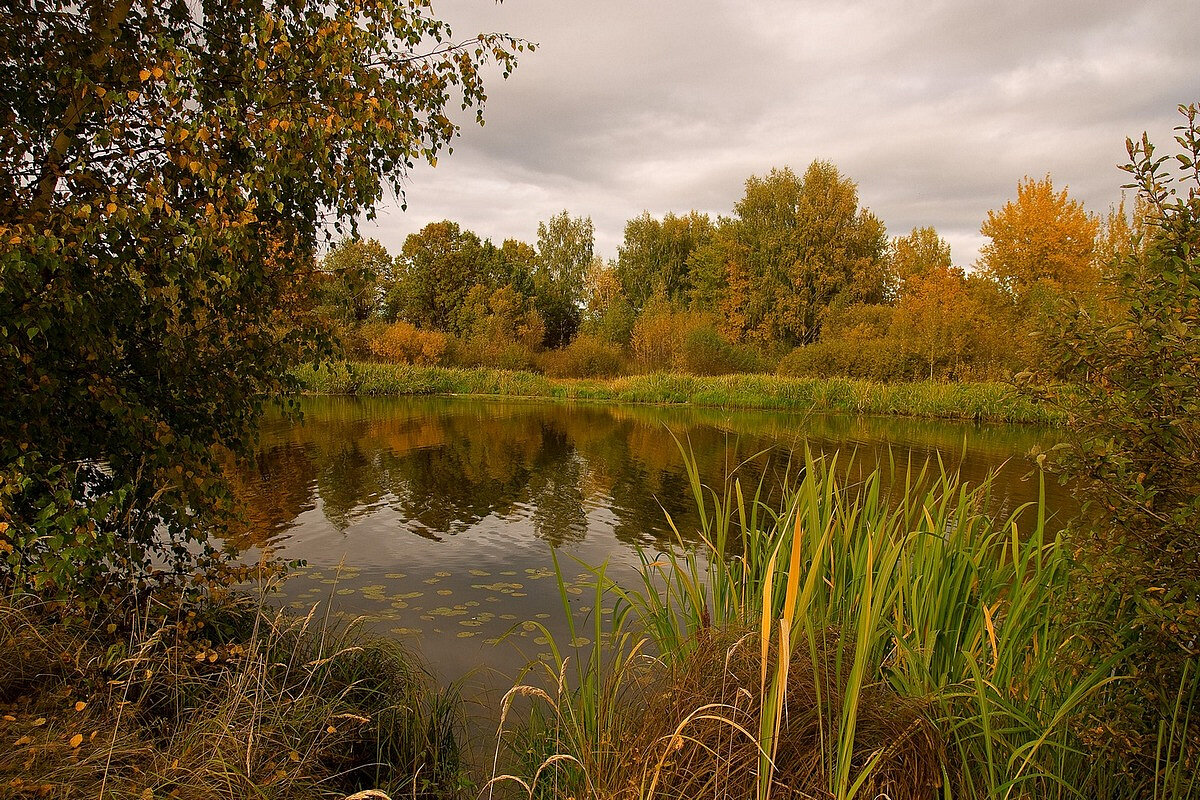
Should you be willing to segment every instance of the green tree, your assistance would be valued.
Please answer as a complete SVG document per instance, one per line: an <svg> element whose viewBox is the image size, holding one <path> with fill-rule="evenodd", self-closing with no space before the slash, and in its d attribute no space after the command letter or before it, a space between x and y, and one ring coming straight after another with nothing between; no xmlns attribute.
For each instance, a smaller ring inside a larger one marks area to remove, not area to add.
<svg viewBox="0 0 1200 800"><path fill-rule="evenodd" d="M389 318L401 319L419 327L468 335L473 318L469 312L467 298L473 287L481 284L485 296L496 287L499 268L498 252L491 243L482 241L475 233L461 228L457 223L447 220L426 225L418 232L408 236L395 263L395 282L386 295Z"/></svg>
<svg viewBox="0 0 1200 800"><path fill-rule="evenodd" d="M392 259L385 248L376 239L347 238L335 245L320 262L320 279L319 294L321 305L328 316L341 323L363 323L382 310L382 286L391 281Z"/></svg>
<svg viewBox="0 0 1200 800"><path fill-rule="evenodd" d="M623 346L629 344L636 314L624 292L619 277L619 268L610 262L606 264L601 258L595 257L589 266L585 279L585 290L586 304L582 329L606 343Z"/></svg>
<svg viewBox="0 0 1200 800"><path fill-rule="evenodd" d="M713 224L707 215L693 211L684 216L668 214L660 221L645 213L627 222L624 231L624 242L619 251L617 266L617 276L624 294L636 311L640 311L652 295L660 293L672 302L686 301L692 288L689 271L688 260L693 251L705 244L712 236Z"/></svg>
<svg viewBox="0 0 1200 800"><path fill-rule="evenodd" d="M194 564L188 545L210 541L206 525L228 507L217 452L246 449L264 403L293 389L290 367L321 352L328 342L303 311L315 253L327 220L344 225L371 216L386 187L397 189L416 160L434 161L458 131L446 111L458 103L481 111L485 96L481 66L495 61L507 75L523 42L494 34L452 45L451 30L422 3L347 0L232 3L27 0L0 13L0 397L0 541L1 583L70 595L85 589L122 599L172 576L156 566Z"/></svg>
<svg viewBox="0 0 1200 800"><path fill-rule="evenodd" d="M789 169L774 169L766 176L748 178L744 197L735 207L736 218L721 236L725 274L720 305L727 329L740 338L800 345L817 341L822 313L833 301L875 303L884 299L884 259L887 242L884 226L870 211L858 207L857 186L828 162L814 161L800 179Z"/></svg>
<svg viewBox="0 0 1200 800"><path fill-rule="evenodd" d="M1171 174L1147 137L1128 143L1132 184L1149 210L1144 239L1120 257L1111 286L1116 318L1097 319L1086 306L1077 303L1044 332L1047 361L1033 392L1067 411L1069 439L1060 467L1083 495L1085 518L1074 530L1089 591L1081 610L1095 622L1085 628L1104 653L1129 653L1119 670L1134 677L1117 690L1103 712L1106 728L1116 732L1097 744L1111 749L1144 791L1159 779L1155 748L1160 724L1170 724L1176 698L1196 685L1196 667L1200 652L1200 120L1196 104L1179 107L1188 122L1179 129L1178 173ZM1192 730L1180 732L1192 772L1200 766L1195 721Z"/></svg>
<svg viewBox="0 0 1200 800"><path fill-rule="evenodd" d="M546 323L546 346L557 347L567 344L575 335L581 322L586 272L593 259L594 241L594 228L590 217L573 218L565 210L538 225L537 269L534 275L534 290L537 309Z"/></svg>

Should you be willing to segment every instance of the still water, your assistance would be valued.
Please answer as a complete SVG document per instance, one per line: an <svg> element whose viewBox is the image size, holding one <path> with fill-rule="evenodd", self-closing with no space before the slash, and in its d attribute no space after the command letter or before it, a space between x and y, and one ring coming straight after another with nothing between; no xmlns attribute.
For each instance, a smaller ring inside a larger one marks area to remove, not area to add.
<svg viewBox="0 0 1200 800"><path fill-rule="evenodd" d="M254 462L232 476L250 511L249 528L236 545L306 562L283 587L282 601L302 612L316 606L320 615L361 616L371 629L403 638L446 680L484 669L509 678L546 646L535 620L561 632L565 614L553 570L552 547L567 580L566 595L577 615L594 614L585 564L609 563L609 576L632 582L640 548L652 553L674 545L668 515L685 538L697 529L697 515L679 445L693 452L704 482L719 487L736 466L744 484L771 486L804 447L855 461L847 480L881 460L903 463L939 457L973 483L996 471L996 512L1003 513L1038 496L1038 481L1029 478L1026 451L1053 438L1046 429L944 423L906 419L446 398L305 398L302 421L267 420ZM1070 502L1060 487L1047 485L1048 509L1065 513Z"/></svg>

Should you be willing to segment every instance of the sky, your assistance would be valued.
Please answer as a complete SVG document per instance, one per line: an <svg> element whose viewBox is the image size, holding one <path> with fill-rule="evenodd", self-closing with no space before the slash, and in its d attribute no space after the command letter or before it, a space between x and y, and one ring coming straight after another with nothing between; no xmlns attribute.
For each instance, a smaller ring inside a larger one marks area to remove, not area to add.
<svg viewBox="0 0 1200 800"><path fill-rule="evenodd" d="M731 214L748 177L788 165L799 174L815 159L828 160L859 186L860 203L883 220L890 236L904 235L916 226L933 226L950 243L955 264L970 268L985 240L978 231L988 212L1014 198L1021 178L1046 176L1098 214L1120 199L1126 138L1147 131L1162 153L1172 153L1178 103L1200 102L1200 4L1197 0L891 1L726 0L434 0L434 12L452 23L456 40L484 31L504 31L538 43L507 81L491 76L483 128L466 121L452 153L410 172L406 185L407 211L392 197L361 230L398 253L406 236L433 221L449 219L497 243L509 237L535 243L537 223L563 210L593 218L598 256L616 258L626 221L644 212Z"/></svg>

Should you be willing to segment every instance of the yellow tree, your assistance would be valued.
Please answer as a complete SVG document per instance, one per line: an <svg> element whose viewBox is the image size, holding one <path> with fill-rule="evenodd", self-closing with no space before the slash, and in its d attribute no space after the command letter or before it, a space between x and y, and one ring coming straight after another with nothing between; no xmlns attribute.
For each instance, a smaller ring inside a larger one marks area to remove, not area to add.
<svg viewBox="0 0 1200 800"><path fill-rule="evenodd" d="M939 236L933 227L914 227L908 236L898 237L893 240L888 255L888 273L897 294L903 294L905 282L911 278L927 275L937 269L948 269L952 267L950 245Z"/></svg>
<svg viewBox="0 0 1200 800"><path fill-rule="evenodd" d="M1066 190L1056 191L1048 175L1040 181L1027 177L1019 183L1016 201L1008 201L999 211L990 211L980 231L991 240L981 249L980 269L1000 284L1018 304L1025 305L1035 290L1048 290L1055 294L1062 292L1078 294L1093 290L1099 277L1094 262L1094 253L1100 226L1099 219L1087 212L1079 201L1070 199Z"/></svg>

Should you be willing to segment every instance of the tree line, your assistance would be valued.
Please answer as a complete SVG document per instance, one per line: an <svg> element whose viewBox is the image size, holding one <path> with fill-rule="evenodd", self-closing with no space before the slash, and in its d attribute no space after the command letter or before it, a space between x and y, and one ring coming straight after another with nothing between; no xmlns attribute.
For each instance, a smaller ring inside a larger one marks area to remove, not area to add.
<svg viewBox="0 0 1200 800"><path fill-rule="evenodd" d="M408 237L395 257L375 239L345 238L320 259L309 300L317 316L339 336L349 357L423 364L484 365L543 371L558 376L599 377L631 372L676 371L703 374L774 371L786 374L894 379L995 379L1040 362L1035 333L1064 298L1103 310L1101 284L1114 263L1134 249L1145 224L1145 209L1112 208L1101 218L1046 177L1021 180L1015 198L989 213L980 230L988 239L973 270L954 265L948 243L930 226L889 238L884 223L859 201L857 184L827 161L814 161L800 176L787 167L749 178L732 214L715 218L699 211L655 217L645 213L627 221L616 260L596 255L592 220L564 211L539 224L536 244L506 238L499 246L450 220L432 223Z"/></svg>

